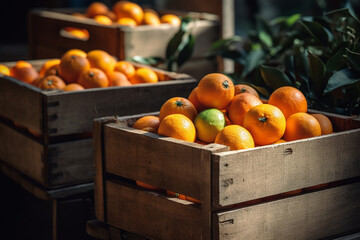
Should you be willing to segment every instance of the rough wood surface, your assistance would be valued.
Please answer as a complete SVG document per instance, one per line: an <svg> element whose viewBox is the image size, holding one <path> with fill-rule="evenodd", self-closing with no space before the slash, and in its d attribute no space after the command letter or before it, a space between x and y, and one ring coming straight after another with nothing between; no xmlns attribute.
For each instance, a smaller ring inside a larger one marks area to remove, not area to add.
<svg viewBox="0 0 360 240"><path fill-rule="evenodd" d="M342 233L360 229L360 183L352 184L284 199L231 211L218 213L214 215L214 225L215 239L228 240L232 239L236 240L243 239L287 239L318 239Z"/></svg>
<svg viewBox="0 0 360 240"><path fill-rule="evenodd" d="M28 84L19 81L7 76L0 75L0 116L10 119L39 133L43 133L43 96L41 93L40 89L34 87Z"/></svg>
<svg viewBox="0 0 360 240"><path fill-rule="evenodd" d="M360 176L360 153L358 150L358 144L360 141L360 129L356 129L323 136L280 144L254 148L244 151L236 151L214 154L214 167L219 172L214 172L213 179L214 188L213 203L216 206L224 206L294 190L317 185L324 183Z"/></svg>
<svg viewBox="0 0 360 240"><path fill-rule="evenodd" d="M152 239L161 239L165 240L170 239L201 239L201 216L200 209L186 201L176 199L174 200L169 199L164 196L160 196L153 192L143 191L110 181L106 181L106 204L108 207L106 223L127 231L133 232Z"/></svg>

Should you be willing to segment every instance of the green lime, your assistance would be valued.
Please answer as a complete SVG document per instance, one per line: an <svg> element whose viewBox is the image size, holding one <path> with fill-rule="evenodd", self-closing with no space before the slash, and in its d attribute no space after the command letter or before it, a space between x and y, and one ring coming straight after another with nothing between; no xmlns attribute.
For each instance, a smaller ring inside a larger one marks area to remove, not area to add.
<svg viewBox="0 0 360 240"><path fill-rule="evenodd" d="M196 130L198 139L202 141L207 143L211 143L215 141L216 135L224 128L226 124L224 115L220 110L213 108L202 111L196 117L194 121L194 123Z"/></svg>

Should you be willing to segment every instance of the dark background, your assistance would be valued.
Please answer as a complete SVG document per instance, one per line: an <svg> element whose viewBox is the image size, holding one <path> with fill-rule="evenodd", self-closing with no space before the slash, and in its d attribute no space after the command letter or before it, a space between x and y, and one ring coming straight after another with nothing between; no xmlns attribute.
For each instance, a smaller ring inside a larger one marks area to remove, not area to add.
<svg viewBox="0 0 360 240"><path fill-rule="evenodd" d="M0 9L0 21L1 25L0 32L0 61L13 61L23 59L29 59L27 46L29 33L27 23L28 14L31 9L42 8L50 9L57 8L81 8L85 9L94 0L27 0L29 1L4 0ZM236 26L235 33L238 35L246 35L249 29L253 27L255 16L258 15L266 19L271 19L278 16L287 16L296 13L301 13L305 15L316 13L320 11L318 6L326 2L329 8L335 8L341 4L342 0L250 0L235 0L235 6ZM159 2L180 1L178 0L133 0L135 2L155 8L159 5ZM110 8L116 1L106 0L98 0L104 3ZM356 9L359 9L360 0L351 0Z"/></svg>

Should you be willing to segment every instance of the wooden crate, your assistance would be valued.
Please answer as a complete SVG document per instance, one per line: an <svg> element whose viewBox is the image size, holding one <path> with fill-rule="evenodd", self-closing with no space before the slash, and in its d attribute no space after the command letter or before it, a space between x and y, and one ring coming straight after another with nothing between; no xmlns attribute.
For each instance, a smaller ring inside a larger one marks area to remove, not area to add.
<svg viewBox="0 0 360 240"><path fill-rule="evenodd" d="M51 11L41 10L34 10L29 13L29 41L30 57L36 59L60 57L67 49L77 48L87 51L97 49L101 49L116 57L120 60L127 59L137 55L145 57L165 57L166 47L172 36L178 31L177 27L166 24L158 26L138 26L133 28L116 24L108 26L99 24L93 19L75 17L69 14L72 10L65 11L60 9L55 9ZM179 14L192 16L197 20L191 24L190 29L195 38L195 44L192 59L181 67L178 72L185 72L197 78L201 78L208 73L217 72L217 63L216 59L207 59L206 55L210 49L211 44L220 38L220 27L218 18L215 14L197 13L188 12ZM68 27L73 27L85 29L89 32L89 40L84 40L78 39L62 34L62 29Z"/></svg>
<svg viewBox="0 0 360 240"><path fill-rule="evenodd" d="M93 183L87 183L51 190L45 189L35 182L2 162L0 162L0 184L2 191L2 195L0 201L0 208L1 212L0 219L1 228L0 235L0 239L19 239L58 240L74 240L82 239L91 240L93 238L86 234L86 222L94 218L94 192Z"/></svg>
<svg viewBox="0 0 360 240"><path fill-rule="evenodd" d="M191 91L196 86L197 81L189 75L174 73L153 69L171 80L150 84L141 84L123 87L112 87L100 89L88 89L84 91L66 92L58 90L45 91L6 76L0 75L0 143L0 159L4 161L11 166L47 187L52 187L88 181L92 181L94 176L93 161L92 139L93 119L104 116L133 114L157 110L167 99L177 96L187 97ZM45 60L29 61L35 66L40 66ZM36 137L30 133L36 132Z"/></svg>
<svg viewBox="0 0 360 240"><path fill-rule="evenodd" d="M360 141L360 120L338 115L326 114L331 118L336 132L332 134L313 138L237 151L228 151L228 147L217 144L202 145L174 139L134 129L129 127L141 116L132 116L119 118L109 117L95 120L94 141L96 170L95 185L95 198L96 216L98 220L127 231L136 233L151 239L315 239L358 229L360 228L360 153L357 146ZM167 196L164 191L152 192L136 186L135 179L159 187L201 200L199 204Z"/></svg>

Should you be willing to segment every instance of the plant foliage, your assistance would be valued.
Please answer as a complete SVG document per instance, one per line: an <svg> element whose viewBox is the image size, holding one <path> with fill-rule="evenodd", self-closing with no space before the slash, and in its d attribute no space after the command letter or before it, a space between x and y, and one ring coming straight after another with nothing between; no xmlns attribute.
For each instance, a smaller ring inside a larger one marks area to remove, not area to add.
<svg viewBox="0 0 360 240"><path fill-rule="evenodd" d="M231 59L236 63L239 70L231 75L235 82L245 82L255 87L264 97L268 97L272 91L282 86L288 85L296 87L302 91L308 100L309 107L320 110L349 115L360 115L360 109L360 23L358 18L353 12L351 6L347 5L348 7L326 12L319 16L302 16L298 13L288 17L280 17L267 22L257 17L257 23L254 30L249 32L247 38L237 36L227 39L222 39L212 45L211 54Z"/></svg>

